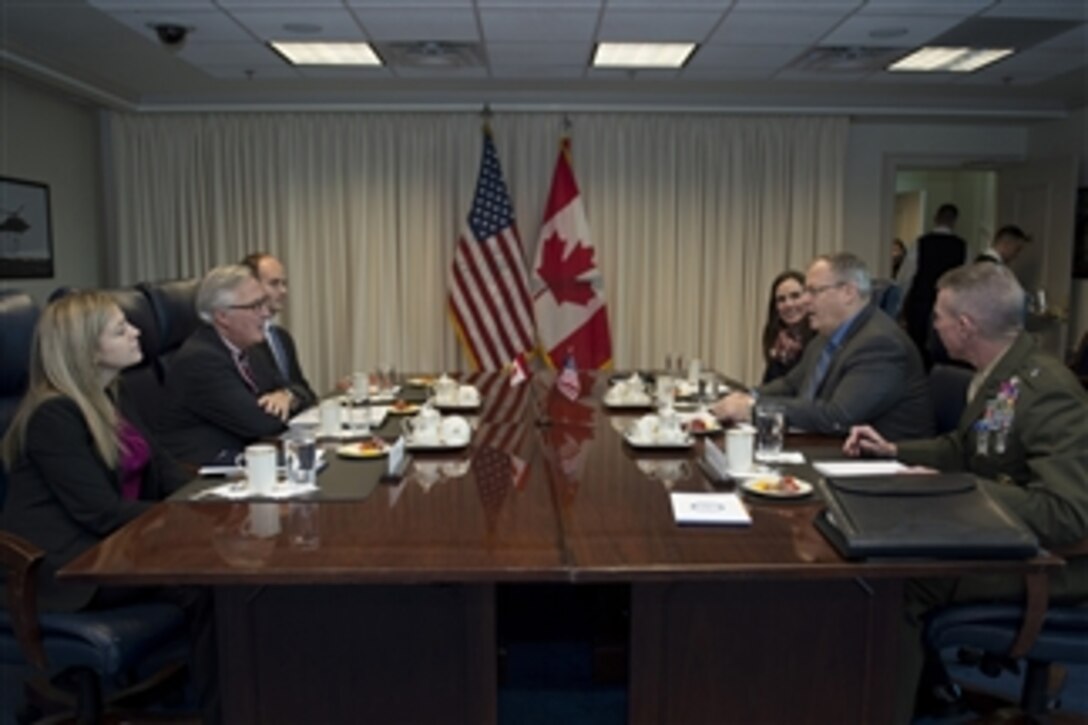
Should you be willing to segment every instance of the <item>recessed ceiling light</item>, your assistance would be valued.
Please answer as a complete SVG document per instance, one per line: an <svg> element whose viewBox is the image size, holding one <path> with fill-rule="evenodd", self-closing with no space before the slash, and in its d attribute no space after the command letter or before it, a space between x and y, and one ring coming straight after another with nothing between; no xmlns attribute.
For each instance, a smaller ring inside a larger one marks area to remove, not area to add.
<svg viewBox="0 0 1088 725"><path fill-rule="evenodd" d="M924 47L897 61L887 68L891 72L970 72L991 64L1013 53L1015 49L1007 48L993 48L945 47Z"/></svg>
<svg viewBox="0 0 1088 725"><path fill-rule="evenodd" d="M269 45L293 65L337 65L360 66L382 66L382 61L367 42L316 42L272 41Z"/></svg>
<svg viewBox="0 0 1088 725"><path fill-rule="evenodd" d="M597 44L592 65L599 68L677 68L682 67L696 47L694 43L606 43Z"/></svg>

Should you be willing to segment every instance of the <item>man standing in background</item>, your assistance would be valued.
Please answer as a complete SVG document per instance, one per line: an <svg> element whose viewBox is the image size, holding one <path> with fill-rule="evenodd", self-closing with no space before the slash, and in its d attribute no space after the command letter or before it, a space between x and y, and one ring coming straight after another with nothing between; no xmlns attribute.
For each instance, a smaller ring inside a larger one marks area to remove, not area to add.
<svg viewBox="0 0 1088 725"><path fill-rule="evenodd" d="M993 262L1008 265L1019 256L1026 244L1031 241L1031 237L1016 225L1005 225L996 232L991 246L976 257L975 262Z"/></svg>
<svg viewBox="0 0 1088 725"><path fill-rule="evenodd" d="M939 340L933 332L931 319L936 296L937 280L947 271L965 263L967 246L965 240L955 234L954 228L958 218L958 209L954 204L941 204L934 217L934 228L929 232L921 236L908 251L896 279L904 295L902 315L908 333L921 354L927 370L936 362L945 362L948 358Z"/></svg>
<svg viewBox="0 0 1088 725"><path fill-rule="evenodd" d="M318 399L304 375L298 362L296 347L293 339L286 329L274 323L272 318L276 317L284 307L288 293L288 283L284 266L277 258L267 252L255 252L246 256L241 263L250 269L262 287L267 297L270 317L265 324L265 341L250 352L257 364L267 366L276 373L283 386L290 391L297 401L296 409L304 409L315 405Z"/></svg>

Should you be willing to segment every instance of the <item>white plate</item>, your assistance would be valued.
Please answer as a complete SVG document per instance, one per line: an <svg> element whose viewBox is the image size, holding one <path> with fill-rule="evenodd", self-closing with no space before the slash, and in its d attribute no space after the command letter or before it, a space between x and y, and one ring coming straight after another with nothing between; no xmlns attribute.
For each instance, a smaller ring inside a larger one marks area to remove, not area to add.
<svg viewBox="0 0 1088 725"><path fill-rule="evenodd" d="M776 476L777 474L773 468L759 464L755 464L753 468L746 471L740 471L728 470L727 473L731 478L740 479L749 479L761 477Z"/></svg>
<svg viewBox="0 0 1088 725"><path fill-rule="evenodd" d="M630 434L624 434L624 440L633 448L641 450L652 450L659 451L689 449L694 445L694 440L690 435L686 438L682 440L669 442L648 441L631 437Z"/></svg>
<svg viewBox="0 0 1088 725"><path fill-rule="evenodd" d="M796 485L796 490L781 490L776 487L778 481L786 476L763 476L747 480L740 486L744 491L759 496L784 499L789 498L798 498L807 496L813 492L813 486L809 483L795 477L791 477Z"/></svg>
<svg viewBox="0 0 1088 725"><path fill-rule="evenodd" d="M723 428L721 424L714 416L709 414L687 413L680 413L679 415L682 425L685 426L690 434L695 436L716 434L721 432ZM690 423L696 419L702 420L706 427L701 430L690 430Z"/></svg>

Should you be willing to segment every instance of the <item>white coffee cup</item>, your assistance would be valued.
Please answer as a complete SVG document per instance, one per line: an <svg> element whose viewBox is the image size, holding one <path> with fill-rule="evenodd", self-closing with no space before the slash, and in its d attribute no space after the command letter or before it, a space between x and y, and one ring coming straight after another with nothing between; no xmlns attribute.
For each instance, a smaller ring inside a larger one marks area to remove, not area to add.
<svg viewBox="0 0 1088 725"><path fill-rule="evenodd" d="M341 406L338 400L334 398L324 400L320 403L319 410L320 430L320 434L324 436L338 436L341 432L342 421L341 416Z"/></svg>
<svg viewBox="0 0 1088 725"><path fill-rule="evenodd" d="M472 385L461 385L458 390L458 401L461 406L475 406L479 404L480 400L480 395L478 390Z"/></svg>
<svg viewBox="0 0 1088 725"><path fill-rule="evenodd" d="M751 426L735 426L728 430L726 436L726 448L727 464L730 471L741 473L749 472L752 468L755 433Z"/></svg>
<svg viewBox="0 0 1088 725"><path fill-rule="evenodd" d="M244 469L248 488L253 492L259 495L268 494L272 492L277 483L277 449L275 445L261 443L247 446L242 454L237 457L236 464Z"/></svg>

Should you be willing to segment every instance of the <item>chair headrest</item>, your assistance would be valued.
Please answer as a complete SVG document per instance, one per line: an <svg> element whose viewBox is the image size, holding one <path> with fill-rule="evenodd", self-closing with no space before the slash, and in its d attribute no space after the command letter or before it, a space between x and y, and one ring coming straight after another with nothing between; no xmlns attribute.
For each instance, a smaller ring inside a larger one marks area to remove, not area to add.
<svg viewBox="0 0 1088 725"><path fill-rule="evenodd" d="M138 286L147 296L155 313L161 333L159 343L159 353L170 351L180 346L200 324L195 305L197 289L200 283L200 278L155 282L142 282Z"/></svg>
<svg viewBox="0 0 1088 725"><path fill-rule="evenodd" d="M143 292L135 287L107 291L116 301L130 324L140 330L140 336L139 341L143 359L138 367L149 365L157 357L160 343L160 333L156 318L149 301Z"/></svg>
<svg viewBox="0 0 1088 725"><path fill-rule="evenodd" d="M21 396L26 389L29 365L29 355L33 333L39 314L39 308L30 295L24 292L13 290L0 290L0 397Z"/></svg>

